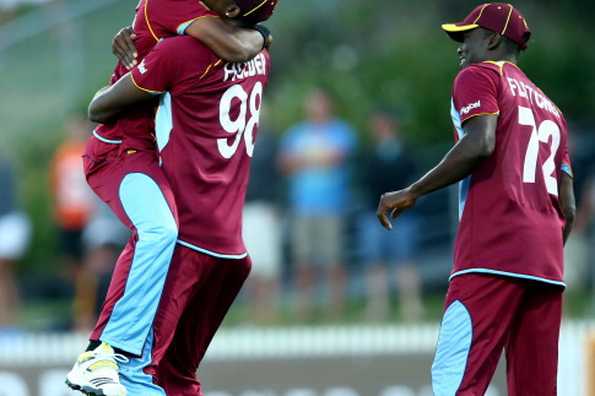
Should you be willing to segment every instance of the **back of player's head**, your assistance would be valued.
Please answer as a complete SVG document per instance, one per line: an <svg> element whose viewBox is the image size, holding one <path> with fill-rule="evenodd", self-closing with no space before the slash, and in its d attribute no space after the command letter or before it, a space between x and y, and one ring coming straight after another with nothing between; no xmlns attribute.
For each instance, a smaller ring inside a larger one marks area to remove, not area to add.
<svg viewBox="0 0 595 396"><path fill-rule="evenodd" d="M268 20L272 15L279 1L280 0L235 0L235 2L239 7L241 11L239 16L236 18L247 24L252 25Z"/></svg>

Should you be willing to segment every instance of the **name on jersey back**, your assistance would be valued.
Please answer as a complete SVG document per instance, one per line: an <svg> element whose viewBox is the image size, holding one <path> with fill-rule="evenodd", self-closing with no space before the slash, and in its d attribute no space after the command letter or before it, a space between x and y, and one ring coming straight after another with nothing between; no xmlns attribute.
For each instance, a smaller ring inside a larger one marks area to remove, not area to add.
<svg viewBox="0 0 595 396"><path fill-rule="evenodd" d="M252 59L246 62L236 63L229 63L225 64L224 71L225 74L224 81L232 81L241 80L259 75L266 75L267 69L266 58L262 52Z"/></svg>
<svg viewBox="0 0 595 396"><path fill-rule="evenodd" d="M507 77L508 82L510 90L513 96L519 96L528 100L532 105L535 104L538 108L543 109L549 112L558 118L561 116L556 106L546 97L535 88L523 82L513 78Z"/></svg>

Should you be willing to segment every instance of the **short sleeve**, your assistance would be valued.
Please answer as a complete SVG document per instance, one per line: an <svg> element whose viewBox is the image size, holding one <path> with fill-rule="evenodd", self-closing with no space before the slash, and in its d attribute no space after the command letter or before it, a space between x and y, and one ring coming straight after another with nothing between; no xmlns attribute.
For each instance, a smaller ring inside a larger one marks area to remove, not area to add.
<svg viewBox="0 0 595 396"><path fill-rule="evenodd" d="M476 66L471 66L462 70L455 80L453 90L453 104L460 117L461 124L474 117L482 115L495 115L499 114L498 97L498 92L499 78L495 72L487 68Z"/></svg>
<svg viewBox="0 0 595 396"><path fill-rule="evenodd" d="M180 71L179 53L176 52L180 49L178 39L173 38L164 40L157 44L153 50L144 58L142 62L131 71L131 75L134 83L140 90L156 94L162 93L171 89L175 82Z"/></svg>
<svg viewBox="0 0 595 396"><path fill-rule="evenodd" d="M562 157L561 168L560 170L570 176L570 177L574 177L571 160L570 157L568 150L564 150Z"/></svg>
<svg viewBox="0 0 595 396"><path fill-rule="evenodd" d="M170 37L176 35L184 35L186 30L195 20L205 17L216 17L218 16L201 2L196 0L153 0L150 4L152 10L149 14L149 23L154 25L157 30L160 37Z"/></svg>

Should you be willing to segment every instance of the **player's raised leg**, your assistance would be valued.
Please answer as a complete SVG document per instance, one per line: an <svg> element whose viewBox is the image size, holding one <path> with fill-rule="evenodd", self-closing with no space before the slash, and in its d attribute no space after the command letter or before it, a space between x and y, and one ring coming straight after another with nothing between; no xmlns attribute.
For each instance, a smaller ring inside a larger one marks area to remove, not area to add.
<svg viewBox="0 0 595 396"><path fill-rule="evenodd" d="M558 343L560 326L562 314L562 287L535 283L527 286L527 295L519 310L519 314L512 325L510 336L506 346L508 389L508 396L557 396Z"/></svg>
<svg viewBox="0 0 595 396"><path fill-rule="evenodd" d="M118 260L101 314L95 329L90 338L95 342L95 347L81 355L68 375L67 382L72 388L79 389L90 395L126 395L125 391L119 383L118 369L113 348L130 356L141 356L146 344L160 299L177 239L177 216L173 196L157 164L154 152L137 152L132 155L127 155L115 164L104 169L113 173L111 178L104 177L100 179L109 182L94 188L132 232L132 237ZM116 391L106 391L109 383ZM99 379L111 378L111 383ZM130 363L121 361L119 367Z"/></svg>
<svg viewBox="0 0 595 396"><path fill-rule="evenodd" d="M178 231L176 216L172 210L173 196L166 198L168 185L159 183L159 178L149 172L144 173L129 173L123 178L119 187L119 195L124 211L134 226L136 232L118 263L106 301L92 338L106 342L115 347L134 355L140 355L148 335L158 306L177 239Z"/></svg>
<svg viewBox="0 0 595 396"><path fill-rule="evenodd" d="M522 299L524 291L522 286L517 280L484 275L470 274L454 278L449 287L446 302L446 309L440 331L435 358L432 367L432 385L435 396L469 396L484 395L493 376L509 333L508 327L515 317L516 308Z"/></svg>

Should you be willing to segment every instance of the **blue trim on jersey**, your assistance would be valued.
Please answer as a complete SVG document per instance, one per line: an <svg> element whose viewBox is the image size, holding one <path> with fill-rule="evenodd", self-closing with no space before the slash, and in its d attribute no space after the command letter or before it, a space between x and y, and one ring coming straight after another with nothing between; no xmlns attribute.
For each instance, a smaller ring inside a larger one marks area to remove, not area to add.
<svg viewBox="0 0 595 396"><path fill-rule="evenodd" d="M456 300L449 305L444 315L438 339L436 354L433 362L431 371L432 377L432 389L435 396L454 396L462 383L467 365L468 356L471 348L473 329L472 320L469 312L462 302Z"/></svg>
<svg viewBox="0 0 595 396"><path fill-rule="evenodd" d="M456 109L454 103L454 99L451 98L451 118L459 139L463 138L465 135L464 129L462 128L462 124L460 115Z"/></svg>
<svg viewBox="0 0 595 396"><path fill-rule="evenodd" d="M471 184L471 176L469 176L459 182L458 187L458 192L459 196L458 203L458 207L459 221L461 220L463 215L466 204L469 191Z"/></svg>
<svg viewBox="0 0 595 396"><path fill-rule="evenodd" d="M177 29L177 34L180 35L185 35L185 33L187 29L195 20L190 20L179 25Z"/></svg>
<svg viewBox="0 0 595 396"><path fill-rule="evenodd" d="M117 145L122 143L122 140L113 140L102 137L96 130L92 130L94 131L92 133L95 138L103 142L108 144L112 144Z"/></svg>
<svg viewBox="0 0 595 396"><path fill-rule="evenodd" d="M469 190L471 183L471 174L464 179L459 182L458 187L459 198L458 201L458 205L459 221L462 218L466 203ZM460 115L456 109L454 103L454 101L451 97L451 118L459 139L462 139L465 135L464 129L462 128L462 124Z"/></svg>
<svg viewBox="0 0 595 396"><path fill-rule="evenodd" d="M566 287L565 283L561 281L555 281L544 278L523 274L509 272L490 269L482 268L472 268L453 273L449 278L449 281L458 276L475 273L503 276L536 281L558 286Z"/></svg>
<svg viewBox="0 0 595 396"><path fill-rule="evenodd" d="M136 355L140 355L154 320L178 237L178 227L171 210L159 186L147 175L140 173L132 173L125 176L119 188L119 196L125 212L137 230L138 236L123 296L119 299L101 336L101 340L115 347Z"/></svg>
<svg viewBox="0 0 595 396"><path fill-rule="evenodd" d="M180 245L190 249L216 258L227 259L243 259L247 257L248 253L244 253L236 255L232 255L219 253L205 249L190 243L186 242L182 240L177 240Z"/></svg>
<svg viewBox="0 0 595 396"><path fill-rule="evenodd" d="M155 125L156 139L159 152L160 152L168 145L173 128L173 117L171 99L171 94L167 92L161 96L159 106L155 118Z"/></svg>
<svg viewBox="0 0 595 396"><path fill-rule="evenodd" d="M565 173L571 177L572 177L573 179L574 175L571 168L568 164L562 164L561 169L561 171Z"/></svg>
<svg viewBox="0 0 595 396"><path fill-rule="evenodd" d="M128 363L120 363L119 369L121 383L125 386L129 396L137 395L148 396L167 396L164 389L153 383L153 378L143 371L152 362L152 352L154 340L153 330L151 329L144 347L140 358L130 358Z"/></svg>

